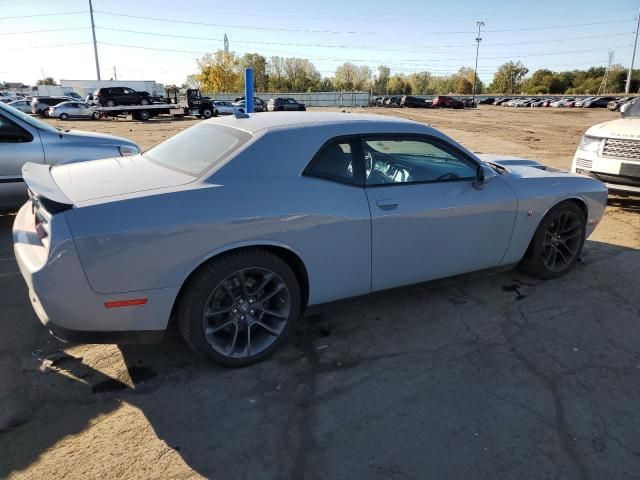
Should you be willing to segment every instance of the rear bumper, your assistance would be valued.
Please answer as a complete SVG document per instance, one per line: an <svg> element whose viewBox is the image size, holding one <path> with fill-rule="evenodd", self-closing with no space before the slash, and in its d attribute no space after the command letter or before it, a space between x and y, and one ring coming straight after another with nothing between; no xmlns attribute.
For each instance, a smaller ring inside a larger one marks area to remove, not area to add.
<svg viewBox="0 0 640 480"><path fill-rule="evenodd" d="M162 339L178 289L173 288L109 294L99 294L92 290L88 283L74 245L64 214L56 214L51 223L50 248L43 245L35 231L34 218L29 201L19 211L14 222L13 230L14 252L21 273L28 287L30 302L42 324L61 340L88 343L139 343ZM108 308L104 303L145 297L147 304L114 308Z"/></svg>

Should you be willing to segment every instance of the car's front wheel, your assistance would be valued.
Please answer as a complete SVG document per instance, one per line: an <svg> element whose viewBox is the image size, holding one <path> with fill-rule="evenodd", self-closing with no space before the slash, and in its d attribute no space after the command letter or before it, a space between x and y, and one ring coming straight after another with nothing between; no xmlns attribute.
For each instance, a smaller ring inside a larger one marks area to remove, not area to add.
<svg viewBox="0 0 640 480"><path fill-rule="evenodd" d="M583 247L586 235L586 219L583 211L574 202L566 201L551 209L542 220L536 232L521 264L521 268L526 272L534 276L545 279L558 277L564 274L573 267L580 255Z"/></svg>
<svg viewBox="0 0 640 480"><path fill-rule="evenodd" d="M142 98L140 101L140 105L149 105L150 102L149 101L147 98Z"/></svg>
<svg viewBox="0 0 640 480"><path fill-rule="evenodd" d="M64 113L61 113L59 117L62 120L67 120L69 118L68 114Z"/></svg>
<svg viewBox="0 0 640 480"><path fill-rule="evenodd" d="M291 330L292 325L300 315L301 307L300 287L294 272L282 259L268 251L260 249L249 249L217 257L206 264L188 281L178 302L176 311L178 323L183 336L192 349L206 359L228 366L243 366L262 360L278 348Z"/></svg>

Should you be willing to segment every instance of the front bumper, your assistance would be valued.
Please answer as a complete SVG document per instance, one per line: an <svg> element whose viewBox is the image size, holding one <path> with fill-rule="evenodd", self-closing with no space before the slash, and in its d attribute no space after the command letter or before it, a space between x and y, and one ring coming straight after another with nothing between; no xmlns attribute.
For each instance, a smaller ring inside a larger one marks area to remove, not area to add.
<svg viewBox="0 0 640 480"><path fill-rule="evenodd" d="M92 290L87 281L68 226L64 214L56 214L50 225L51 231L47 242L42 243L35 230L35 223L31 203L27 202L19 211L13 225L14 252L20 271L28 286L30 302L42 324L50 330L53 335L63 340L86 343L137 343L161 340L165 330L177 292L175 288L108 294L99 294ZM147 304L108 309L105 303L133 298L147 298Z"/></svg>
<svg viewBox="0 0 640 480"><path fill-rule="evenodd" d="M572 162L571 172L581 174L595 178L605 183L609 190L621 192L640 194L640 161L631 159L627 159L604 157L599 156L597 153L577 150Z"/></svg>

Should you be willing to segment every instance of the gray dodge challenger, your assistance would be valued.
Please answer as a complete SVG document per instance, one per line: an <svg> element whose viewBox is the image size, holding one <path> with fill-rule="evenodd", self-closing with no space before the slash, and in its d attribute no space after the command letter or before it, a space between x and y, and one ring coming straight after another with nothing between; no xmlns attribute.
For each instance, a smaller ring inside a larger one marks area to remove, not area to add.
<svg viewBox="0 0 640 480"><path fill-rule="evenodd" d="M283 113L279 115L240 115L204 121L139 155L55 166L28 164L22 170L31 197L16 216L13 231L15 254L33 306L42 323L59 339L89 343L147 342L159 339L174 320L188 344L201 356L225 365L238 366L261 360L279 347L305 309L345 298L475 271L518 266L540 278L554 278L567 272L579 258L585 240L603 216L608 191L601 181L550 168L529 159L476 155L432 127L402 119L345 113Z"/></svg>

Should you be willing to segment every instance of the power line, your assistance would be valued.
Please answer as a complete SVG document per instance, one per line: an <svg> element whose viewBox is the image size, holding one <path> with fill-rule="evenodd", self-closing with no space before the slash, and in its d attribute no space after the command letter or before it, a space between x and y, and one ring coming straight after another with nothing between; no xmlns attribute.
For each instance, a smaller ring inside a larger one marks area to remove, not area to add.
<svg viewBox="0 0 640 480"><path fill-rule="evenodd" d="M192 8L172 6L151 2L142 2L136 1L136 6L140 5L180 11L207 12L218 14L244 17L251 16L266 18L285 18L311 20L332 21L337 20L355 22L379 23L400 22L405 23L412 20L412 17L424 17L433 18L433 13L423 14L412 12L409 18L396 19L392 18L384 18L358 15L357 17L347 17L337 16L335 12L324 12L315 10L311 12L297 11L300 15L290 15L291 11L296 14L296 10L286 9L287 14L284 14L277 10L275 14L264 14L254 13L262 9L252 7L252 12L238 12L238 10L226 10L217 7L213 9L201 8ZM116 3L125 4L131 6L131 2L124 0L108 0L108 3ZM610 12L610 9L603 9L599 10L589 9L587 14L592 15L597 12ZM522 17L498 15L491 18L506 18L513 19ZM324 17L316 17L310 16L310 14L317 15L328 15ZM567 11L564 13L575 15L576 11ZM263 9L263 11L269 12L273 12L275 9ZM554 10L554 15L559 15L562 13ZM635 10L635 8L628 8L621 11L630 10ZM417 20L416 21L423 22L423 20Z"/></svg>
<svg viewBox="0 0 640 480"><path fill-rule="evenodd" d="M218 24L180 20L175 20L153 17L124 14L119 14L94 10L95 13L99 13L107 15L132 18L171 23L179 23L193 25L201 25L217 27L246 29L255 30L281 31L311 33L351 34L374 34L377 32L341 31L318 30L308 29L293 29L269 27L244 26L229 24ZM597 22L556 25L551 26L488 30L486 32L496 33L503 32L512 32L542 30L568 28L620 23L629 23L628 19L623 20L616 20ZM429 34L476 34L472 31L430 31Z"/></svg>
<svg viewBox="0 0 640 480"><path fill-rule="evenodd" d="M610 48L623 48L619 46L617 47L607 47L592 49L566 51L550 52L535 54L528 54L522 55L514 54L505 56L483 57L484 60L499 59L512 59L524 57L542 56L590 52L602 50L607 50ZM170 52L183 53L202 54L211 53L210 51L173 49L157 47L137 46L106 42L99 42L100 45L114 46L117 47ZM444 58L434 59L420 58L418 59L399 59L392 63L398 64L405 63L420 63L450 61L459 61L466 62L470 60L469 58ZM340 58L327 57L304 57L309 60L328 61L332 61L371 62L376 60L368 59Z"/></svg>
<svg viewBox="0 0 640 480"><path fill-rule="evenodd" d="M50 48L67 47L71 47L85 45L89 45L93 42L82 42L80 43L77 42L73 43L62 44L46 45L42 45L30 46L18 47L4 48L3 50L11 51L16 50L27 50L31 49Z"/></svg>
<svg viewBox="0 0 640 480"><path fill-rule="evenodd" d="M338 44L277 42L239 40L234 38L234 43L254 45L269 45L284 46L307 47L345 49L343 48L374 50L388 52L400 52L415 51L433 48L456 48L475 47L475 44L441 45L426 45L407 48L390 49L367 45L361 46ZM151 36L211 41L222 41L223 38L186 35L181 35L116 28L96 26L97 30L103 30L144 35ZM619 36L625 36L629 34L612 34L589 36L527 42L516 42L504 43L484 44L487 46L508 46L562 42L566 41Z"/></svg>
<svg viewBox="0 0 640 480"><path fill-rule="evenodd" d="M27 18L41 17L54 16L71 15L80 14L84 14L88 11L84 10L82 11L60 12L54 13L34 14L28 15L12 16L0 17L0 20L14 19Z"/></svg>
<svg viewBox="0 0 640 480"><path fill-rule="evenodd" d="M69 28L50 29L36 30L29 31L13 32L4 32L0 33L0 35L12 35L29 34L49 32L74 31L72 30L85 30L90 27L71 27Z"/></svg>
<svg viewBox="0 0 640 480"><path fill-rule="evenodd" d="M551 29L568 28L599 25L618 23L629 23L628 19L625 20L617 20L596 22L573 24L567 24L551 26L539 27L533 27L510 29L486 30L486 32L496 33L501 32L518 32L523 31L544 30Z"/></svg>
<svg viewBox="0 0 640 480"><path fill-rule="evenodd" d="M125 14L119 14L94 10L94 13L98 13L104 15L141 19L169 23L176 23L192 25L202 25L207 26L228 28L273 31L278 31L302 33L344 34L375 34L376 32L342 31L341 31L306 29L294 29L271 27L264 27L228 24L220 24L190 21L165 19L163 18L141 16Z"/></svg>

